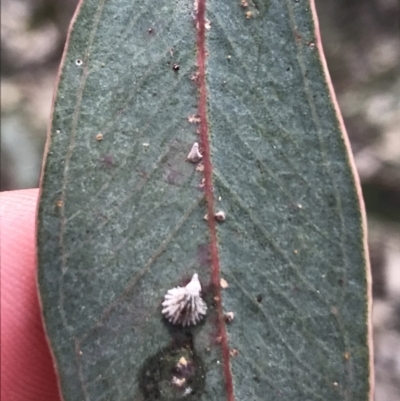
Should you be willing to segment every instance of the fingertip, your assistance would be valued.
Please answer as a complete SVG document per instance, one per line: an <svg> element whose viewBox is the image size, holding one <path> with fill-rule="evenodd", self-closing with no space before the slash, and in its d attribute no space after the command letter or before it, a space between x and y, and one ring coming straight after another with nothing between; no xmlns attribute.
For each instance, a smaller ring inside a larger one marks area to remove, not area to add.
<svg viewBox="0 0 400 401"><path fill-rule="evenodd" d="M1 337L2 341L1 354L1 398L5 400L22 401L30 400L51 401L59 401L60 399L55 371L52 358L43 327L36 286L36 243L35 239L36 209L39 190L35 189L5 192L0 193L0 234L1 246L0 253L2 269L1 292Z"/></svg>

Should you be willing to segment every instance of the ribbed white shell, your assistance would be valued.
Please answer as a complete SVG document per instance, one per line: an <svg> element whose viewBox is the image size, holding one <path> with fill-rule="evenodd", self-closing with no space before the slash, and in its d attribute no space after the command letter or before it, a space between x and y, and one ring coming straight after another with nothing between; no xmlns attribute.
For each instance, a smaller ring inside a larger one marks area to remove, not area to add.
<svg viewBox="0 0 400 401"><path fill-rule="evenodd" d="M206 313L207 307L205 302L201 297L201 286L198 278L198 274L194 274L190 282L184 287L176 287L168 291L162 304L163 307L162 312L165 317L173 324L179 324L183 326L195 325L201 320Z"/></svg>

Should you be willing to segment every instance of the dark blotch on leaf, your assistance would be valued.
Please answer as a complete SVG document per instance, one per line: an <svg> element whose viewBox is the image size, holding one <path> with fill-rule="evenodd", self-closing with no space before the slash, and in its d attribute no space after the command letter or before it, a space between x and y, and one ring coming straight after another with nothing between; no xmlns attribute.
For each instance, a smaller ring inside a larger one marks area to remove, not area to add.
<svg viewBox="0 0 400 401"><path fill-rule="evenodd" d="M171 168L167 170L164 175L164 181L171 185L180 186L182 185L183 175L178 171L172 168Z"/></svg>
<svg viewBox="0 0 400 401"><path fill-rule="evenodd" d="M198 245L197 250L196 259L199 265L202 266L207 266L207 267L211 266L211 255L210 244L200 244L202 245Z"/></svg>
<svg viewBox="0 0 400 401"><path fill-rule="evenodd" d="M261 294L258 294L256 298L257 302L260 303L262 302L263 298Z"/></svg>
<svg viewBox="0 0 400 401"><path fill-rule="evenodd" d="M174 341L173 344L161 350L151 357L146 360L139 374L139 385L146 401L176 401L180 399L194 401L200 401L205 387L205 373L202 360L194 351L191 347L190 343L181 343L179 347Z"/></svg>
<svg viewBox="0 0 400 401"><path fill-rule="evenodd" d="M113 155L109 154L105 154L100 160L101 165L106 168L114 167L115 165L115 163Z"/></svg>

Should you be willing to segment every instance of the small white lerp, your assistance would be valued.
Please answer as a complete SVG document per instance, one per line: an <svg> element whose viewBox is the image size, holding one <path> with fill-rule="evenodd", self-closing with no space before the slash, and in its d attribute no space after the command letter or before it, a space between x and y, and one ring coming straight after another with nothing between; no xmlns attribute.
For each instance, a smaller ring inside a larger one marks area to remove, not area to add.
<svg viewBox="0 0 400 401"><path fill-rule="evenodd" d="M172 324L179 324L183 326L195 325L201 320L206 313L207 309L206 303L204 301L201 297L201 285L196 272L189 283L184 287L176 287L168 291L162 304L163 308L162 313Z"/></svg>
<svg viewBox="0 0 400 401"><path fill-rule="evenodd" d="M199 162L202 158L203 157L200 152L199 149L199 144L196 142L195 142L192 147L187 157L187 160L190 162L195 163Z"/></svg>

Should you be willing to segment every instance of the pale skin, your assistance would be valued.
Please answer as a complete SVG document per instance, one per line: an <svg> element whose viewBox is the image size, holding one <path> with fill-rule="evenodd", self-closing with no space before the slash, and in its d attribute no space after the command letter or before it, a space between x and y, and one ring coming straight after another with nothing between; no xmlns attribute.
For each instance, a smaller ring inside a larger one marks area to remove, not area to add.
<svg viewBox="0 0 400 401"><path fill-rule="evenodd" d="M1 293L1 400L24 401L28 400L39 401L60 401L56 375L49 347L45 336L37 294L36 275L35 220L38 189L4 192L0 192L0 229Z"/></svg>

